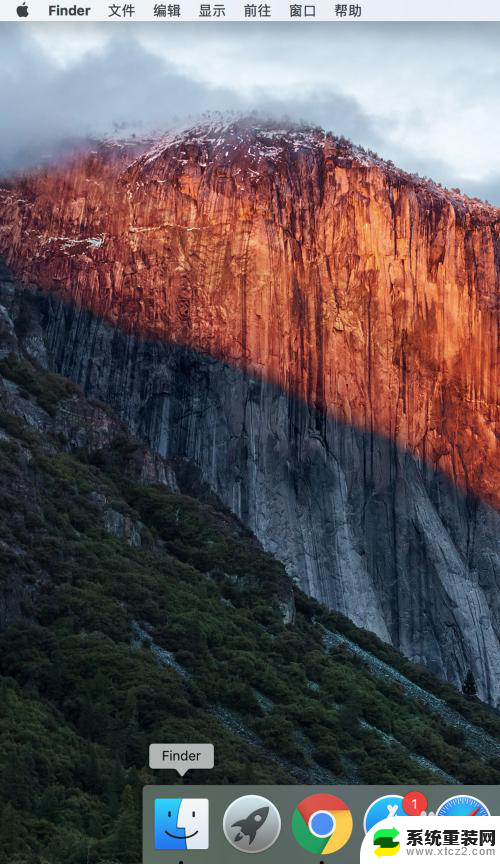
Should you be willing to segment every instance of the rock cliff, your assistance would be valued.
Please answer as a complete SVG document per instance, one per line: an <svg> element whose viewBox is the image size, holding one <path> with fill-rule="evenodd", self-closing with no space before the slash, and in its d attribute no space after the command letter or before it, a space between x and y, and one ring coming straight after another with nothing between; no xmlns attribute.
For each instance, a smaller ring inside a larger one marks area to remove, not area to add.
<svg viewBox="0 0 500 864"><path fill-rule="evenodd" d="M471 666L483 697L498 705L500 694L498 507L497 303L500 277L500 211L401 172L371 155L318 130L220 120L150 142L103 143L65 163L4 182L0 191L0 251L21 285L40 286L39 325L52 367L82 384L86 392L116 406L132 430L165 457L187 457L199 466L203 477L308 591L457 685Z"/></svg>

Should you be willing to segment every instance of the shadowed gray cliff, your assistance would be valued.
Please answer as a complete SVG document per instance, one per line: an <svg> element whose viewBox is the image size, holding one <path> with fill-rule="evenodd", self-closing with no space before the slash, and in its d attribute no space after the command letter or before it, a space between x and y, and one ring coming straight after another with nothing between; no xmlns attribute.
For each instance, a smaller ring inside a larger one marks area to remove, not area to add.
<svg viewBox="0 0 500 864"><path fill-rule="evenodd" d="M5 271L0 299L24 327L24 348L37 360L81 384L86 394L112 404L133 431L165 458L185 457L199 466L203 479L258 537L264 547L285 563L288 572L310 594L349 616L357 625L373 631L437 675L460 687L469 668L475 673L480 697L500 705L500 683L498 514L481 501L464 495L450 481L382 438L332 420L264 380L251 377L219 361L173 345L143 341L113 329L83 310L36 293L18 292Z"/></svg>

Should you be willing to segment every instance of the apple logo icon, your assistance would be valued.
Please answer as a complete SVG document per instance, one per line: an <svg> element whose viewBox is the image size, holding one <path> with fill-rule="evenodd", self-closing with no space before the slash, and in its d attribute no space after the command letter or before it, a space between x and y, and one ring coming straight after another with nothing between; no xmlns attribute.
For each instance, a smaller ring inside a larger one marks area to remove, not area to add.
<svg viewBox="0 0 500 864"><path fill-rule="evenodd" d="M29 13L28 8L26 2L21 5L17 7L17 14L19 18L27 18Z"/></svg>

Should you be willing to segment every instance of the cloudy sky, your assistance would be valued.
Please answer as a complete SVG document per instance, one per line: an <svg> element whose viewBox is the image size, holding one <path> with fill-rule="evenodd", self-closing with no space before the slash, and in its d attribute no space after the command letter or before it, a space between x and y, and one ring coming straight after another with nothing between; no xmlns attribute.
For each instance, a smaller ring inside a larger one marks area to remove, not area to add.
<svg viewBox="0 0 500 864"><path fill-rule="evenodd" d="M500 205L500 25L272 24L96 24L89 23L40 25L22 22L0 25L0 170L7 171L38 158L62 139L111 133L117 124L135 131L163 130L177 120L212 109L261 110L317 123L372 150L404 167Z"/></svg>

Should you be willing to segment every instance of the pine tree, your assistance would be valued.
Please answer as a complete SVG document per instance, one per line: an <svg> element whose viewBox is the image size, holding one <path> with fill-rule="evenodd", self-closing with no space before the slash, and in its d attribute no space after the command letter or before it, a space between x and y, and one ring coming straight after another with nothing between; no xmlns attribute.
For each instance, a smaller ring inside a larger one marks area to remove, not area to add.
<svg viewBox="0 0 500 864"><path fill-rule="evenodd" d="M141 848L141 839L139 817L139 811L136 807L134 800L134 796L131 788L128 784L124 789L121 799L119 814L115 824L113 850L119 858L119 860L127 864L134 864L140 858Z"/></svg>
<svg viewBox="0 0 500 864"><path fill-rule="evenodd" d="M108 789L107 796L109 809L113 817L118 815L120 800L125 784L125 773L121 764L118 760L115 760L113 764L111 775L108 782Z"/></svg>
<svg viewBox="0 0 500 864"><path fill-rule="evenodd" d="M255 780L255 768L253 762L249 760L245 763L243 773L242 779L241 781L243 785L254 785L256 781Z"/></svg>
<svg viewBox="0 0 500 864"><path fill-rule="evenodd" d="M473 697L477 695L477 688L475 679L471 669L469 669L463 684L462 689L463 693L467 696Z"/></svg>
<svg viewBox="0 0 500 864"><path fill-rule="evenodd" d="M15 853L20 851L20 836L22 833L22 822L18 813L9 801L2 809L0 820L0 862L8 862Z"/></svg>

